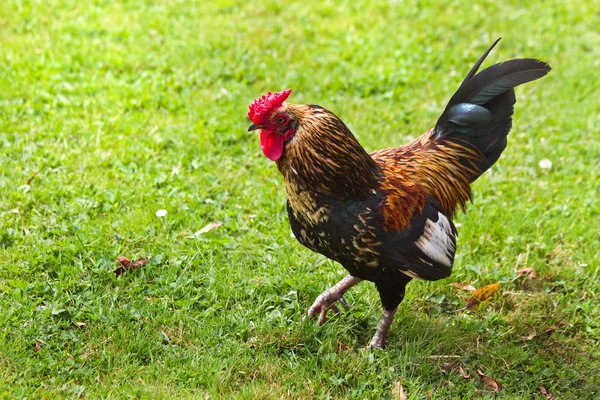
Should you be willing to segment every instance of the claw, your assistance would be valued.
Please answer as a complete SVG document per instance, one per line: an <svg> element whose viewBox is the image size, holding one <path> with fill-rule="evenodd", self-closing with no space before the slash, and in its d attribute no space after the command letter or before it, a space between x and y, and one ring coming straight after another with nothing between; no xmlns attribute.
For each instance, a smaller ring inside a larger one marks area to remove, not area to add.
<svg viewBox="0 0 600 400"><path fill-rule="evenodd" d="M318 325L320 326L324 324L326 320L327 314L327 308L324 308L321 312L318 321Z"/></svg>
<svg viewBox="0 0 600 400"><path fill-rule="evenodd" d="M337 314L341 313L339 309L334 303L338 300L332 294L326 291L316 299L314 304L310 307L307 313L308 317L311 318L319 314L318 325L324 324L327 318L327 314L330 309Z"/></svg>
<svg viewBox="0 0 600 400"><path fill-rule="evenodd" d="M341 314L339 308L334 304L332 304L328 307L323 307L320 312L320 315L318 321L318 325L322 325L326 322L327 318L327 313L330 309L331 310L337 314Z"/></svg>
<svg viewBox="0 0 600 400"><path fill-rule="evenodd" d="M349 309L351 309L354 307L348 303L344 297L345 296L341 296L339 300L340 303L344 306Z"/></svg>
<svg viewBox="0 0 600 400"><path fill-rule="evenodd" d="M319 314L318 325L324 324L327 318L327 313L330 309L337 314L340 314L340 309L334 304L338 301L346 307L351 307L342 296L348 289L361 281L360 279L348 276L331 288L319 295L307 312L308 318L311 318Z"/></svg>

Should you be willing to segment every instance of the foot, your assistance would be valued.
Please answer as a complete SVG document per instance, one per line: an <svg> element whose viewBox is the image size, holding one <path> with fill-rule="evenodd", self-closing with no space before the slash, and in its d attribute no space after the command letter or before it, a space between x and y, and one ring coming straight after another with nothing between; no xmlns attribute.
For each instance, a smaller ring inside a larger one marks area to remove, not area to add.
<svg viewBox="0 0 600 400"><path fill-rule="evenodd" d="M322 325L326 321L327 313L330 310L334 311L336 314L341 312L335 304L340 298L330 289L320 294L310 308L308 310L307 314L310 319L318 314L319 314L318 325Z"/></svg>
<svg viewBox="0 0 600 400"><path fill-rule="evenodd" d="M386 310L385 308L383 314L378 324L377 329L366 350L375 349L384 349L386 344L387 335L390 327L393 321L397 308L393 310Z"/></svg>
<svg viewBox="0 0 600 400"><path fill-rule="evenodd" d="M350 307L343 297L346 291L361 281L361 279L350 276L347 276L331 288L319 295L313 304L308 310L307 314L310 319L318 314L319 314L318 324L322 325L326 320L328 310L332 310L336 313L340 312L339 308L334 304L339 300L342 305Z"/></svg>
<svg viewBox="0 0 600 400"><path fill-rule="evenodd" d="M380 334L379 336L377 331L376 333L371 340L365 349L366 350L380 349L384 349L386 344L386 338L381 336Z"/></svg>

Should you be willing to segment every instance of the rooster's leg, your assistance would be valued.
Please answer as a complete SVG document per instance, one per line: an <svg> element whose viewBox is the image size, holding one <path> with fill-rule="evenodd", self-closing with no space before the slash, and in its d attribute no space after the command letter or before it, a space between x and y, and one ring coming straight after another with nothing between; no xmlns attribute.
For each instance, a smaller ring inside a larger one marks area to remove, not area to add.
<svg viewBox="0 0 600 400"><path fill-rule="evenodd" d="M327 312L330 308L336 312L340 312L335 304L338 300L347 307L348 303L342 298L346 291L363 280L349 275L344 278L331 288L319 295L313 304L309 309L307 313L309 318L314 316L320 314L318 322L319 326L325 322Z"/></svg>
<svg viewBox="0 0 600 400"><path fill-rule="evenodd" d="M380 281L376 282L376 286L380 295L383 307L383 314L379 321L376 331L368 346L369 349L376 348L384 348L386 344L386 340L388 332L392 323L399 304L404 300L406 286L412 278L402 275L396 276L394 280Z"/></svg>
<svg viewBox="0 0 600 400"><path fill-rule="evenodd" d="M378 348L383 349L385 346L387 335L394 318L394 316L397 310L397 306L394 310L388 310L384 308L383 314L379 321L376 331L367 348Z"/></svg>

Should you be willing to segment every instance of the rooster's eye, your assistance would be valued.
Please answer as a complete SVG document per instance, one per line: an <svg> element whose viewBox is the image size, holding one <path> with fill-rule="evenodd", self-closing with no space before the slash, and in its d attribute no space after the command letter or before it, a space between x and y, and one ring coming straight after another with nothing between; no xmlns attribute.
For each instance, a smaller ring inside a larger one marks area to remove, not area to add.
<svg viewBox="0 0 600 400"><path fill-rule="evenodd" d="M279 117L277 121L279 124L283 124L285 122L285 118L283 117Z"/></svg>

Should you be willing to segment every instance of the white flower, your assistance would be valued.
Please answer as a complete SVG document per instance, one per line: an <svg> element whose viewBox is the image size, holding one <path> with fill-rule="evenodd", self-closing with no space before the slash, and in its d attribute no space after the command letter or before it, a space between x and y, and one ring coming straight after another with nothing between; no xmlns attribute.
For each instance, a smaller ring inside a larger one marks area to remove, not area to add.
<svg viewBox="0 0 600 400"><path fill-rule="evenodd" d="M155 214L156 214L157 217L165 217L167 214L167 210L163 209L159 209L161 210L157 210Z"/></svg>
<svg viewBox="0 0 600 400"><path fill-rule="evenodd" d="M539 164L538 164L541 169L551 169L552 167L552 162L548 159L543 159L539 161Z"/></svg>

